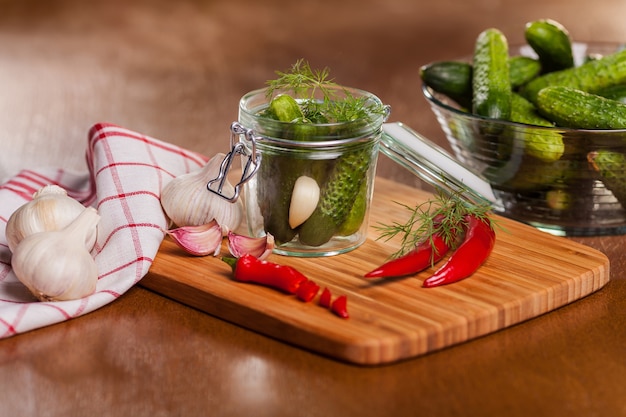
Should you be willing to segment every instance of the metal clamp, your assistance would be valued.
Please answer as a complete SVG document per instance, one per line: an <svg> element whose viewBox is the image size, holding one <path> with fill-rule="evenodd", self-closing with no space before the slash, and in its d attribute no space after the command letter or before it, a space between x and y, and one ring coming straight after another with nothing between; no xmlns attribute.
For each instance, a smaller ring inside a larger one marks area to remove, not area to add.
<svg viewBox="0 0 626 417"><path fill-rule="evenodd" d="M230 202L235 202L240 195L241 187L255 175L261 163L261 154L256 148L256 142L258 138L254 136L254 132L250 129L246 128L237 122L232 122L230 129L230 150L226 155L220 166L218 176L207 183L208 190ZM242 158L242 173L240 179L234 186L234 191L233 195L225 195L223 190L229 172L232 167L233 159L238 155L248 158L244 163ZM244 135L246 141L250 143L250 151L247 145L239 139L241 135Z"/></svg>

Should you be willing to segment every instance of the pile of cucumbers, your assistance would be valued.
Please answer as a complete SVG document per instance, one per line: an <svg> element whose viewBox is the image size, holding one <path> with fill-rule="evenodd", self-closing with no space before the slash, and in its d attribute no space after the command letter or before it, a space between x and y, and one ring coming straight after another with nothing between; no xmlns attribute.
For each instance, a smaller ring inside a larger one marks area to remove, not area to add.
<svg viewBox="0 0 626 417"><path fill-rule="evenodd" d="M443 61L431 63L420 68L421 81L427 86L457 103L461 110L489 119L503 120L528 125L526 130L498 124L484 124L480 133L500 141L492 156L496 162L483 173L496 187L517 191L544 192L547 205L559 210L569 209L562 199L556 205L550 197L552 191L577 193L581 190L568 190L569 180L580 176L581 169L589 171L588 177L600 180L626 208L626 155L620 151L626 137L621 140L617 139L614 147L603 144L594 150L592 141L585 142L582 134L579 148L563 141L563 134L572 137L579 135L572 130L611 130L626 129L626 49L620 48L608 55L587 55L583 62L576 63L573 51L574 44L568 30L560 23L551 19L540 19L526 24L524 34L527 42L534 52L534 56L511 55L505 34L495 28L489 28L478 34L471 62L459 61ZM523 154L514 172L510 172L510 160L515 149L522 142ZM509 171L498 168L497 160Z"/></svg>

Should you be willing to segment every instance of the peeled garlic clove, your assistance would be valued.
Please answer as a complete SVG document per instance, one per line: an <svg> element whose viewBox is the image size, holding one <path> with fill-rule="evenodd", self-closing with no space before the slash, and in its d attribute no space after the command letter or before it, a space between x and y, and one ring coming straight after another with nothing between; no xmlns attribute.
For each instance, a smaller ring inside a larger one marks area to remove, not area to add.
<svg viewBox="0 0 626 417"><path fill-rule="evenodd" d="M25 237L17 246L11 258L12 269L18 279L41 301L57 301L78 299L90 295L95 291L98 278L97 266L94 259L84 244L86 238L97 225L100 217L95 209L90 207L82 211L75 220L65 227L59 230L36 233Z"/></svg>
<svg viewBox="0 0 626 417"><path fill-rule="evenodd" d="M207 188L208 182L218 176L221 164L226 154L218 153L205 164L201 169L175 177L164 187L161 193L161 204L165 213L177 227L192 226L200 226L215 220L225 230L234 230L239 227L243 219L243 206L240 200L232 203L211 192ZM234 188L231 183L225 181L223 189L224 194L229 195L234 194Z"/></svg>
<svg viewBox="0 0 626 417"><path fill-rule="evenodd" d="M320 188L316 181L312 178L307 176L300 176L295 182L291 198L289 213L289 224L292 229L294 229L308 219L314 211L318 203L320 195Z"/></svg>
<svg viewBox="0 0 626 417"><path fill-rule="evenodd" d="M179 228L168 230L166 233L171 236L175 243L187 252L193 255L200 256L204 256L212 254L216 257L220 250L223 237L223 233L221 227L214 219L212 222L198 226L184 226Z"/></svg>
<svg viewBox="0 0 626 417"><path fill-rule="evenodd" d="M254 256L261 260L266 259L272 252L275 246L274 238L269 232L266 236L257 238L240 235L230 232L228 234L228 247L229 251L234 257L238 258L244 255L249 254Z"/></svg>
<svg viewBox="0 0 626 417"><path fill-rule="evenodd" d="M81 212L85 210L85 206L78 201L68 196L66 190L56 185L51 184L43 187L33 194L33 199L19 207L8 219L5 232L8 246L12 253L20 241L29 235L40 232L58 230L66 226L76 219ZM96 240L96 227L86 236L85 245L88 250L92 249Z"/></svg>

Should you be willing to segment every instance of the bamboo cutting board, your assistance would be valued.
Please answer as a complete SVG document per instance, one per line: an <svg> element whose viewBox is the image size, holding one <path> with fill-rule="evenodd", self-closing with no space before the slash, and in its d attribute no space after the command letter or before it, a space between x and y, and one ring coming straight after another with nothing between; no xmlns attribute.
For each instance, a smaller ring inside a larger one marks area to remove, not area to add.
<svg viewBox="0 0 626 417"><path fill-rule="evenodd" d="M144 287L215 316L291 344L351 363L374 365L388 363L428 353L482 336L535 317L577 300L603 287L609 281L609 260L601 252L567 239L553 236L517 222L500 217L494 251L483 267L470 278L451 285L428 289L422 288L420 283L434 271L429 270L410 278L378 280L364 279L363 274L384 262L389 254L397 250L397 243L377 241L373 225L404 220L410 212L394 202L415 205L431 197L427 192L377 177L370 224L370 237L363 246L347 254L324 258L297 258L272 255L269 260L294 266L323 287L327 286L334 295L347 294L350 319L341 319L313 302L307 303L269 288L232 281L230 267L216 257L190 257L166 237L148 274L141 282Z"/></svg>

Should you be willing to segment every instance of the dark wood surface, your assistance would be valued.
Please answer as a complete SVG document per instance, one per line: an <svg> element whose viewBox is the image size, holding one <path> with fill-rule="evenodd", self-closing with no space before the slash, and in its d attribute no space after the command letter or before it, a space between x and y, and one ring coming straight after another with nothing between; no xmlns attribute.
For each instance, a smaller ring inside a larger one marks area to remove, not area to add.
<svg viewBox="0 0 626 417"><path fill-rule="evenodd" d="M87 129L95 122L109 121L210 155L227 147L229 124L237 117L237 99L301 57L317 67L329 66L338 81L372 91L392 106L392 120L401 120L444 146L444 137L419 91L418 67L430 61L469 54L477 33L489 26L501 28L512 43L522 43L524 22L549 16L564 23L578 40L626 41L626 4L621 0L547 0L505 1L483 0L422 2L411 0L280 1L228 0L0 0L0 180L21 169L46 164L83 170ZM601 291L564 308L489 336L411 360L377 368L348 365L266 337L218 319L136 286L115 302L87 316L0 341L0 415L15 416L377 416L384 415L493 416L626 415L626 279L622 236L574 239L607 253L611 261L611 281ZM421 187L419 180L381 156L379 175Z"/></svg>

